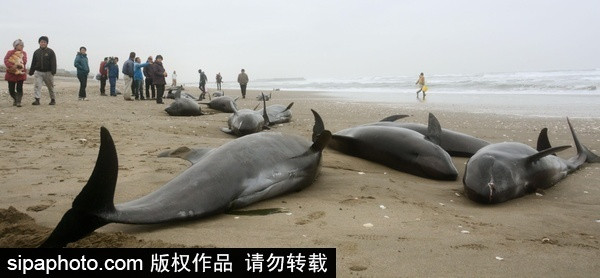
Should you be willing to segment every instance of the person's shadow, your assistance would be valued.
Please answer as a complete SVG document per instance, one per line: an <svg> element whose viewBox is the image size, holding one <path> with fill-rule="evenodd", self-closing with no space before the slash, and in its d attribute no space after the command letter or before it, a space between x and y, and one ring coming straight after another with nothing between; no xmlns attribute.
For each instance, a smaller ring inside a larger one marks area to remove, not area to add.
<svg viewBox="0 0 600 278"><path fill-rule="evenodd" d="M424 95L423 94L422 99L418 94L417 97L416 97L418 101L422 103L426 102L426 95Z"/></svg>

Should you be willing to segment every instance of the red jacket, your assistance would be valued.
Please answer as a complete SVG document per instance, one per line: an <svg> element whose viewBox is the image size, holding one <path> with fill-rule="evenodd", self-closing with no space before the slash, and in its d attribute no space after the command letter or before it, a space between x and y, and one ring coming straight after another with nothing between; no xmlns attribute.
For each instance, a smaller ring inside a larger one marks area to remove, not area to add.
<svg viewBox="0 0 600 278"><path fill-rule="evenodd" d="M26 67L27 61L27 55L25 51L18 51L13 49L13 50L8 51L4 59L4 63L6 67L5 81L14 82L23 81L27 79L27 71ZM21 65L23 68L12 68L16 65Z"/></svg>
<svg viewBox="0 0 600 278"><path fill-rule="evenodd" d="M105 60L100 63L100 67L99 72L102 76L108 76L108 71L106 67L105 69L106 64Z"/></svg>

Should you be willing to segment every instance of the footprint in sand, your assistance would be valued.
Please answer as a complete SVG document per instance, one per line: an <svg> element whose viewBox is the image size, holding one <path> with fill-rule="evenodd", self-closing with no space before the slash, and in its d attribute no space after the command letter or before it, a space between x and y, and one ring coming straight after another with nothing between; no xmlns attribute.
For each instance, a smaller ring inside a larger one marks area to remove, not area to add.
<svg viewBox="0 0 600 278"><path fill-rule="evenodd" d="M313 212L309 214L306 218L302 218L296 221L295 225L304 225L312 222L325 216L325 212L323 211L316 211L318 212Z"/></svg>

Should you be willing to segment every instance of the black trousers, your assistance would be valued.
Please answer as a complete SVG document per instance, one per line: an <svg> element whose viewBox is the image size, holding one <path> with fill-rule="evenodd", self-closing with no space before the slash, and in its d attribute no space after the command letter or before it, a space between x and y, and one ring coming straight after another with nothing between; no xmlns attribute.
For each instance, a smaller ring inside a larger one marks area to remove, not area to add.
<svg viewBox="0 0 600 278"><path fill-rule="evenodd" d="M156 86L152 84L152 79L148 78L145 79L145 80L146 98L150 98L150 88L152 92L152 98L155 98L155 94L156 94L155 90Z"/></svg>
<svg viewBox="0 0 600 278"><path fill-rule="evenodd" d="M103 75L100 78L100 91L103 96L105 94L106 84L107 78L108 80L107 76Z"/></svg>
<svg viewBox="0 0 600 278"><path fill-rule="evenodd" d="M246 90L247 84L240 84L241 91L243 98L245 98L246 92Z"/></svg>
<svg viewBox="0 0 600 278"><path fill-rule="evenodd" d="M87 77L87 74L78 74L77 76L79 80L80 84L79 94L79 98L86 98Z"/></svg>
<svg viewBox="0 0 600 278"><path fill-rule="evenodd" d="M159 103L163 103L163 101L162 100L165 88L165 84L156 84L157 93L156 102Z"/></svg>
<svg viewBox="0 0 600 278"><path fill-rule="evenodd" d="M9 93L12 98L16 101L20 101L19 96L22 98L23 94L23 85L24 81L11 82L9 81L8 83Z"/></svg>

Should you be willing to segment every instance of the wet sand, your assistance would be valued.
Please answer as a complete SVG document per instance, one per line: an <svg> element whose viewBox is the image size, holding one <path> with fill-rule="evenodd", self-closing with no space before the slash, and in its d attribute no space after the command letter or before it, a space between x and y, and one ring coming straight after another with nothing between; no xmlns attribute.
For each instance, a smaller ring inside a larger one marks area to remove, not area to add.
<svg viewBox="0 0 600 278"><path fill-rule="evenodd" d="M497 205L487 206L477 204L464 197L461 179L466 158L453 158L459 173L459 180L450 182L434 181L399 172L384 166L325 149L321 174L312 186L302 191L254 204L246 209L285 208L290 212L263 216L240 216L225 214L187 222L157 225L134 225L110 224L99 229L91 236L71 245L75 247L334 247L337 253L337 272L339 277L492 276L596 276L600 267L600 164L588 164L549 190ZM88 101L77 101L78 83L73 79L57 79L57 106L49 106L48 92L44 89L40 107L31 106L33 85L26 84L23 108L13 107L4 82L0 82L0 198L1 202L0 247L34 247L41 243L67 210L91 174L98 153L100 125L108 128L115 142L119 158L119 176L115 196L115 203L131 200L153 191L190 166L188 162L173 158L156 158L160 152L182 146L197 147L217 147L236 138L219 131L226 125L228 114L202 108L210 114L197 117L169 117L163 109L173 100L166 100L167 105L158 105L153 101L124 101L122 97L100 97L97 81L89 80ZM294 101L292 122L274 127L272 131L297 134L309 140L313 126L312 108L320 113L327 129L335 132L351 126L377 121L392 114L411 114L404 121L426 123L428 111L434 113L444 127L476 136L491 142L516 141L534 146L539 130L548 126L552 145L574 145L565 118L511 116L496 114L471 113L458 107L453 111L415 101L396 105L348 101L316 93L278 91L268 104L288 104ZM600 117L572 119L581 142L600 154ZM238 100L239 107L252 108L258 103L255 99L259 92L249 91L248 98ZM576 150L570 149L558 154L566 158L574 155ZM226 95L239 96L239 90L226 90ZM186 92L198 95L198 88L186 88Z"/></svg>

